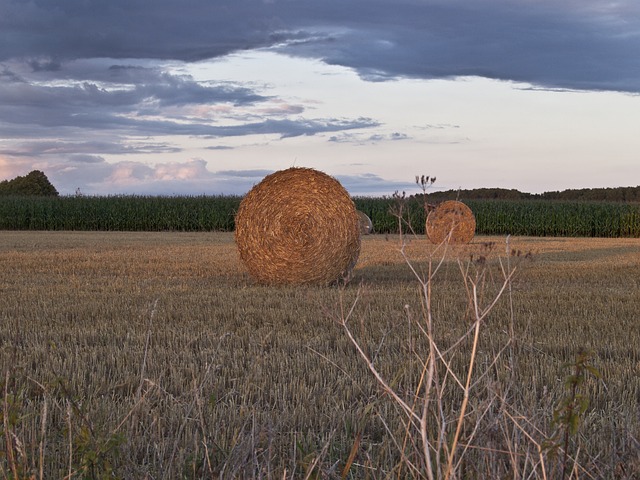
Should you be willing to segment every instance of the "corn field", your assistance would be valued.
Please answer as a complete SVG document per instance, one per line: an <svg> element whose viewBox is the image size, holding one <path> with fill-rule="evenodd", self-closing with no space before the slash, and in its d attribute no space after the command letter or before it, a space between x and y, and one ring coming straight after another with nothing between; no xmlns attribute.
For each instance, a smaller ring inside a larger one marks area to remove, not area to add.
<svg viewBox="0 0 640 480"><path fill-rule="evenodd" d="M483 234L507 234L531 236L586 237L640 237L640 204L588 202L533 201L468 201L469 205L472 209Z"/></svg>
<svg viewBox="0 0 640 480"><path fill-rule="evenodd" d="M550 236L561 237L608 237L612 238L631 237L640 237L640 203L592 202L574 202L539 200L461 200L470 207L476 218L476 233L482 235ZM396 198L376 199L355 198L357 208L367 214L371 219L377 233L394 233L398 231L398 213L402 214L403 220L418 234L424 234L426 218L424 203L415 199L404 200Z"/></svg>
<svg viewBox="0 0 640 480"><path fill-rule="evenodd" d="M234 227L234 216L241 201L241 197L229 196L184 196L170 197L134 196L80 197L69 196L65 197L0 197L0 229L9 230L69 230L92 231L231 231Z"/></svg>
<svg viewBox="0 0 640 480"><path fill-rule="evenodd" d="M233 231L234 218L242 198L238 196L184 196L174 197L128 196L86 197L0 197L0 230L69 230L92 231ZM543 200L463 200L472 210L476 218L478 235L554 236L561 237L640 237L640 204L616 202L575 202ZM418 234L424 234L426 217L423 199L419 197L402 198L396 196L379 198L354 197L357 209L367 214L372 221L375 233L397 233L399 226L398 216Z"/></svg>

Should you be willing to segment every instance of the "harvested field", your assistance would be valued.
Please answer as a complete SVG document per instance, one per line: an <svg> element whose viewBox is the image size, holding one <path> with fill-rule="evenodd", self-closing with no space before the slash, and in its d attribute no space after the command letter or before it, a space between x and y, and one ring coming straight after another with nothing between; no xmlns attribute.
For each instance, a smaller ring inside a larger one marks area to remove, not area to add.
<svg viewBox="0 0 640 480"><path fill-rule="evenodd" d="M104 472L116 478L301 478L312 471L326 478L385 478L392 470L403 479L398 445L406 441L403 414L377 383L345 333L340 320L355 302L349 328L396 390L410 396L420 377L425 340L408 319L422 316L420 285L400 252L397 235L365 235L352 280L344 287L270 287L254 283L240 262L231 233L0 232L0 237L0 359L4 402L0 462L5 477L15 471L49 478L99 478ZM450 347L469 330L469 303L458 260L470 275L486 268L485 297L490 299L500 286L502 266L517 266L516 277L483 325L478 344L477 373L461 436L458 472L468 478L504 477L515 465L533 478L543 478L537 451L529 436L541 444L553 431L553 411L566 395L563 366L583 347L594 351L592 362L602 378L588 377L581 389L590 402L570 446L584 478L633 478L640 469L640 322L640 242L636 239L511 238L507 246L504 237L476 237L471 244L443 250L422 237L409 237L404 252L419 275L445 257L432 286L435 335L440 345ZM463 393L450 381L442 392L444 420L455 427ZM452 372L465 372L466 339L451 358ZM545 457L549 472L554 459Z"/></svg>

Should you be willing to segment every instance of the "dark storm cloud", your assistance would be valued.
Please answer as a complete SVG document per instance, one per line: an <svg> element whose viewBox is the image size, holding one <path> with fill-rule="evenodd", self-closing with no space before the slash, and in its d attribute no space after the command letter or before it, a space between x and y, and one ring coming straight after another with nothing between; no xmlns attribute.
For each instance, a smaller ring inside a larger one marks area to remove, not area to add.
<svg viewBox="0 0 640 480"><path fill-rule="evenodd" d="M332 41L297 43L286 49L291 53L322 58L327 62L352 67L369 80L384 80L399 76L430 78L474 76L525 82L546 86L581 89L606 89L640 92L640 66L636 60L640 47L640 5L634 2L571 1L567 2L487 0L470 2L466 0L430 1L374 1L362 5L361 16L351 15L341 22L328 14L326 23L337 27Z"/></svg>
<svg viewBox="0 0 640 480"><path fill-rule="evenodd" d="M82 129L108 129L125 134L142 136L165 135L175 135L198 136L209 138L236 137L252 135L273 135L281 139L302 136L311 136L321 133L373 127L380 124L370 119L342 120L344 119L298 120L268 120L238 125L220 126L198 123L185 124L166 120L148 120L86 113L66 116L58 115L49 119L39 118L36 122L41 126L48 126L47 132L49 136L57 132L72 135L74 129L78 135ZM109 146L105 149L93 150L105 153L144 153L175 152L181 150L176 147L168 147L150 149L146 146L141 148L132 144L124 143L119 146ZM0 135L17 135L19 131L22 136L28 136L17 126L5 128L0 120ZM33 144L36 148L29 152L11 148L5 149L3 153L12 155L47 153ZM43 130L37 129L33 131L35 137Z"/></svg>
<svg viewBox="0 0 640 480"><path fill-rule="evenodd" d="M77 0L43 0L35 2L0 0L0 61L18 58L28 59L34 69L56 71L65 60L81 58L135 58L193 60L218 57L236 51L261 47L276 47L293 54L323 59L328 62L355 68L365 79L380 80L401 76L432 78L472 75L526 82L551 87L586 89L608 89L640 92L640 64L636 61L640 47L640 5L634 0L603 2L599 0L566 1L464 0L298 0L238 0L231 2L156 0L151 4L140 0L112 0L108 2Z"/></svg>
<svg viewBox="0 0 640 480"><path fill-rule="evenodd" d="M95 155L83 155L73 154L69 159L70 163L91 164L95 164L102 163L105 161L103 157Z"/></svg>
<svg viewBox="0 0 640 480"><path fill-rule="evenodd" d="M89 155L96 152L113 155L125 155L134 153L143 154L155 154L180 152L179 148L163 143L154 143L141 141L137 142L131 141L124 143L124 139L114 139L110 141L87 141L83 142L52 140L31 140L20 142L14 142L8 147L0 147L0 154L12 157L35 157L47 155L51 156L74 155Z"/></svg>
<svg viewBox="0 0 640 480"><path fill-rule="evenodd" d="M271 119L238 125L217 126L213 125L196 123L186 124L171 121L155 120L146 120L119 118L114 117L111 124L112 128L129 129L136 129L149 135L193 135L208 138L235 137L253 135L274 135L280 138L290 138L300 136L311 136L321 133L373 127L380 125L376 121L366 118L360 118L355 120L333 119L316 119L312 120L300 119L291 120L287 119L279 120ZM93 118L85 117L84 122L107 123L101 118Z"/></svg>
<svg viewBox="0 0 640 480"><path fill-rule="evenodd" d="M213 146L205 147L205 149L210 150L221 150L219 151L228 150L233 150L234 148L234 147L222 145L215 145L217 146Z"/></svg>
<svg viewBox="0 0 640 480"><path fill-rule="evenodd" d="M236 0L224 3L205 0L176 1L156 0L150 3L142 0L85 1L81 0L45 0L30 2L14 0L1 0L2 14L0 18L0 60L14 57L47 56L60 59L105 57L118 58L141 58L194 60L219 56L238 49L251 48L269 43L269 37L274 28L280 28L276 19L270 18L270 9L259 1Z"/></svg>
<svg viewBox="0 0 640 480"><path fill-rule="evenodd" d="M56 72L61 70L61 64L59 61L52 59L41 60L35 59L30 59L27 63L31 69L35 72L48 71Z"/></svg>
<svg viewBox="0 0 640 480"><path fill-rule="evenodd" d="M117 66L102 68L90 63L86 65L73 64L56 76L67 81L62 84L54 83L50 71L30 82L18 73L6 70L4 82L0 77L0 135L7 137L29 137L42 138L44 128L48 136L68 136L80 130L107 131L124 136L171 135L187 135L217 137L259 134L273 134L285 138L334 131L377 126L371 119L292 119L262 118L257 121L229 126L213 124L216 119L198 118L198 113L189 113L189 107L209 107L219 104L227 104L237 107L265 103L269 98L255 93L248 88L227 84L208 84L198 83L188 76L173 75L149 68ZM302 112L300 108L279 107L283 114ZM187 108L186 113L168 112L169 107Z"/></svg>
<svg viewBox="0 0 640 480"><path fill-rule="evenodd" d="M54 76L46 75L33 78L29 82L20 75L7 69L5 75L9 80L0 83L0 103L3 107L20 106L36 106L45 110L54 107L58 111L63 108L76 112L80 109L93 109L102 107L119 108L121 112L136 111L145 108L150 109L168 106L178 106L219 103L227 102L236 105L244 105L264 101L268 98L257 94L249 89L228 84L210 85L195 82L190 76L179 76L144 68L126 69L127 73L123 75L120 69L111 74L105 69L101 71L92 66L81 68L74 65ZM67 80L66 84L51 85L53 80Z"/></svg>

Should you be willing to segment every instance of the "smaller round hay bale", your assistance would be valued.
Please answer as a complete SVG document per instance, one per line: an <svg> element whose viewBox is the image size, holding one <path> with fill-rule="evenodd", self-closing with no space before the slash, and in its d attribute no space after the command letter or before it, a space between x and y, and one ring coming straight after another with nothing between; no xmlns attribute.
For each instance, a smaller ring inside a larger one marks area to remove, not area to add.
<svg viewBox="0 0 640 480"><path fill-rule="evenodd" d="M426 222L426 234L430 241L435 244L440 244L448 240L450 244L465 244L471 242L475 234L476 223L475 218L470 208L462 202L450 200L440 204L429 213Z"/></svg>
<svg viewBox="0 0 640 480"><path fill-rule="evenodd" d="M329 284L349 275L357 260L360 248L360 233L358 217L355 205L349 194L335 178L314 169L293 167L267 176L250 190L241 203L235 219L235 238L240 257L252 277L263 283L274 284Z"/></svg>
<svg viewBox="0 0 640 480"><path fill-rule="evenodd" d="M360 230L361 234L366 235L370 234L373 230L373 225L371 219L362 211L358 210L357 212Z"/></svg>

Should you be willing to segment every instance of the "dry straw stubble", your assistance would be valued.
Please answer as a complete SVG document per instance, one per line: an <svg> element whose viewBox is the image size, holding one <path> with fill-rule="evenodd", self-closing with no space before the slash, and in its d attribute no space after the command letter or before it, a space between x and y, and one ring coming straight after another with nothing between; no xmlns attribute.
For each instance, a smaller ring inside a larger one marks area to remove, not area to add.
<svg viewBox="0 0 640 480"><path fill-rule="evenodd" d="M447 240L452 244L465 244L471 242L475 234L476 223L474 214L469 207L463 203L458 201L450 200L441 203L433 210L429 214L426 221L426 234L430 241L435 244L439 244Z"/></svg>
<svg viewBox="0 0 640 480"><path fill-rule="evenodd" d="M297 167L279 171L267 176L249 192L241 202L236 218L235 238L240 257L252 277L263 283L274 284L329 284L348 274L355 265L360 251L360 231L358 215L353 201L346 190L335 178L314 169Z"/></svg>

